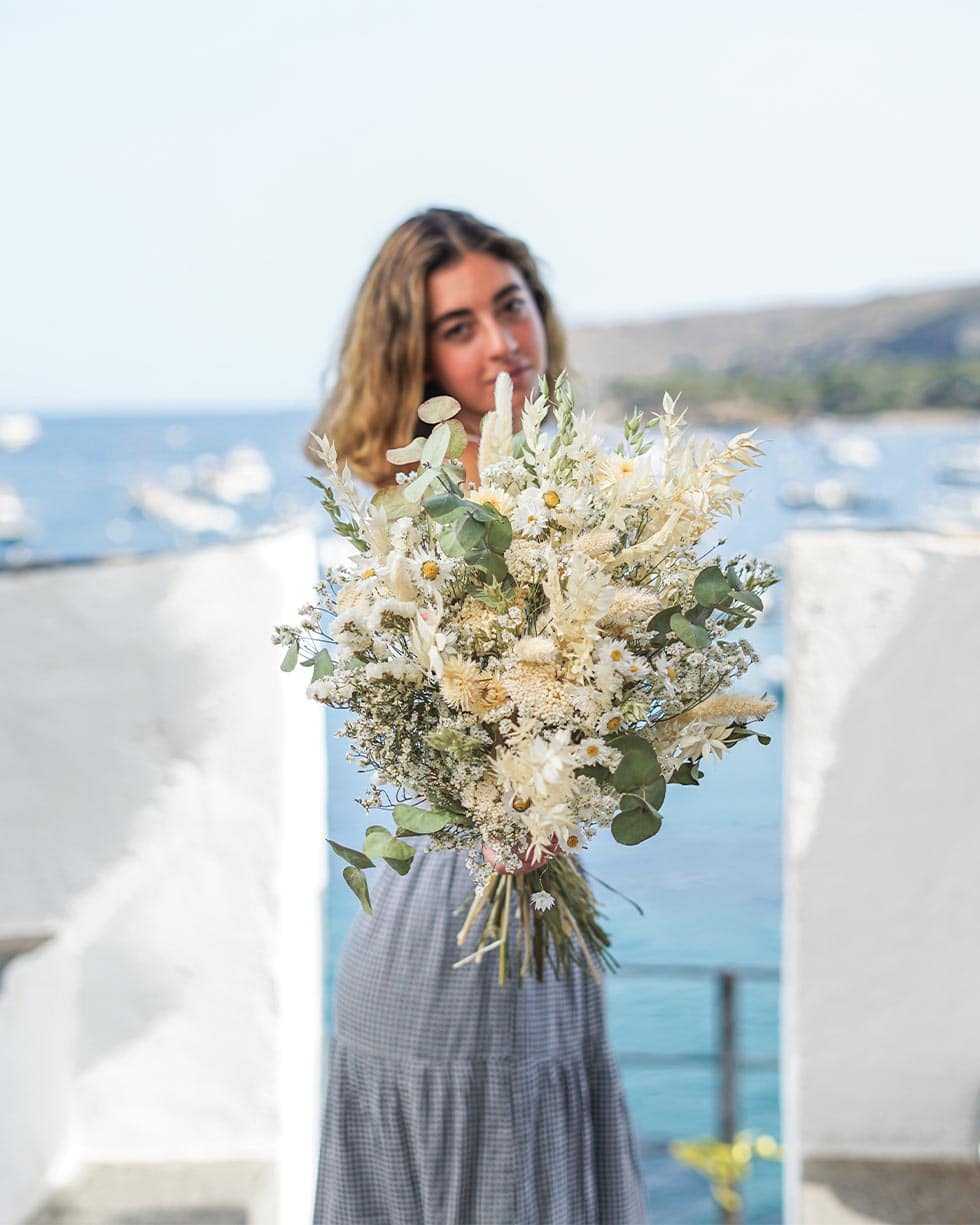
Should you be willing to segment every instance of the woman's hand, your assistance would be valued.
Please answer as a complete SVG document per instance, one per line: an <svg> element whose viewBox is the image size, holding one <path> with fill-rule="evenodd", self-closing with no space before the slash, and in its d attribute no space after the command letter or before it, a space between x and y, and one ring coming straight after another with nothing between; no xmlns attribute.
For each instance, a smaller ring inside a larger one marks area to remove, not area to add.
<svg viewBox="0 0 980 1225"><path fill-rule="evenodd" d="M554 855L563 853L560 847L557 835L554 835L546 848L530 845L520 854L521 866L513 870L513 875L523 875L540 868ZM499 875L507 875L509 870L493 848L485 842L482 848L484 858Z"/></svg>

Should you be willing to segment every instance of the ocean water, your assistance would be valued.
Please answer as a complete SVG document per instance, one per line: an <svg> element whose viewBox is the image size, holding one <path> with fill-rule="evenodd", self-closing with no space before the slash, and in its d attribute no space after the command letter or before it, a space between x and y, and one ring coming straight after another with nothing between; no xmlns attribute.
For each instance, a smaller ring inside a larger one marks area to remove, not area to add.
<svg viewBox="0 0 980 1225"><path fill-rule="evenodd" d="M718 1220L718 1210L701 1175L677 1165L665 1150L666 1141L717 1134L717 1072L711 1063L644 1064L637 1056L709 1055L716 1050L715 984L710 977L632 975L630 965L779 968L781 904L782 709L767 720L773 744L743 743L720 766L710 766L700 788L671 788L660 835L637 848L620 847L607 837L593 842L585 865L643 908L642 915L617 894L598 889L623 972L608 981L609 1025L643 1150L651 1221L683 1225ZM235 505L231 535L244 535L304 516L326 537L330 526L304 476L311 470L301 450L310 415L301 411L242 413L147 413L99 416L42 414L39 441L13 455L0 451L0 486L15 489L24 508L23 540L0 543L0 565L31 564L177 549L226 538L212 531L196 532L138 510L141 484L190 489L236 446L255 447L269 467L270 486ZM751 551L781 564L789 531L835 528L937 528L980 523L980 491L937 481L942 465L959 448L980 446L980 422L864 426L822 423L803 429L761 429L767 454L762 467L739 482L747 492L741 517L725 525L723 552ZM738 1054L744 1060L775 1061L779 1047L779 979L748 979L737 988ZM352 801L362 781L344 759L344 745L329 734L344 720L341 712L327 711L331 837L358 845L365 815ZM737 1125L780 1136L778 1069L763 1066L743 1069L739 1081ZM749 635L762 659L752 689L782 693L784 583L771 591L766 615ZM330 855L330 886L325 899L327 1011L335 961L357 904L340 877L340 864ZM781 1218L781 1166L758 1161L744 1188L746 1222L778 1222ZM296 606L309 596L297 587ZM814 494L824 507L803 503ZM279 661L270 645L270 668Z"/></svg>

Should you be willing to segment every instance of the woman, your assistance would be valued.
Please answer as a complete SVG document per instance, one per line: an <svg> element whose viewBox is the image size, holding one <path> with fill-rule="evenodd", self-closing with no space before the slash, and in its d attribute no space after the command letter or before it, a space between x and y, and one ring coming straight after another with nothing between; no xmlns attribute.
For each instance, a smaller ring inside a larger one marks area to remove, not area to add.
<svg viewBox="0 0 980 1225"><path fill-rule="evenodd" d="M603 988L577 969L569 978L499 985L492 960L455 969L459 908L473 892L461 855L418 854L406 878L387 871L373 887L374 915L358 914L336 976L332 1041L314 1225L639 1225L645 1220L635 1141L606 1039ZM357 475L379 487L394 480L385 450L408 443L418 427L417 405L436 393L455 396L470 441L462 458L468 478L475 481L479 421L493 406L496 375L507 370L513 379L515 424L540 372L553 379L565 362L563 332L528 247L466 213L434 208L403 223L384 243L358 295L344 339L337 382L315 431L326 432Z"/></svg>

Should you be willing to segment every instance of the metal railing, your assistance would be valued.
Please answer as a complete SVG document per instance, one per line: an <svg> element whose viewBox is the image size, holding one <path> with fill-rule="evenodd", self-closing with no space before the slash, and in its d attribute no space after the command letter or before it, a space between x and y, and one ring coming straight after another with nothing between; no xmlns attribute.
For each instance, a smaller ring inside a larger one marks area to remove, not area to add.
<svg viewBox="0 0 980 1225"><path fill-rule="evenodd" d="M617 1051L617 1059L622 1066L662 1067L684 1065L718 1067L716 1098L717 1138L729 1144L733 1143L737 1130L739 1073L748 1070L776 1070L779 1066L778 1058L743 1058L738 1054L738 983L744 980L780 980L779 968L767 966L715 966L672 964L623 964L616 973L622 977L690 978L715 980L715 1019L716 1049L712 1051L661 1053L650 1051ZM737 1225L738 1213L720 1207L720 1220L727 1225ZM664 1151L667 1147L667 1140L647 1140L642 1145L646 1150Z"/></svg>

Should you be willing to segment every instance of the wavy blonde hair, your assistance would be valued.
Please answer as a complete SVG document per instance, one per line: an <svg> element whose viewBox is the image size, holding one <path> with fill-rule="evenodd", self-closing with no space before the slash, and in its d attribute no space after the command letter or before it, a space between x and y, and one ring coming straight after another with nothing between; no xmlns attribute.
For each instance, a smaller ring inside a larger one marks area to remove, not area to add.
<svg viewBox="0 0 980 1225"><path fill-rule="evenodd" d="M337 377L313 430L330 437L341 461L347 461L355 475L377 486L391 484L396 470L385 457L386 450L409 443L418 430L417 408L424 400L441 392L437 384L424 378L427 355L427 279L434 271L456 264L467 252L487 253L512 264L522 274L543 321L547 346L549 383L565 366L566 336L528 245L465 212L433 207L404 221L386 240L374 260L357 295L346 326L339 357ZM317 462L311 442L307 444L307 456Z"/></svg>

